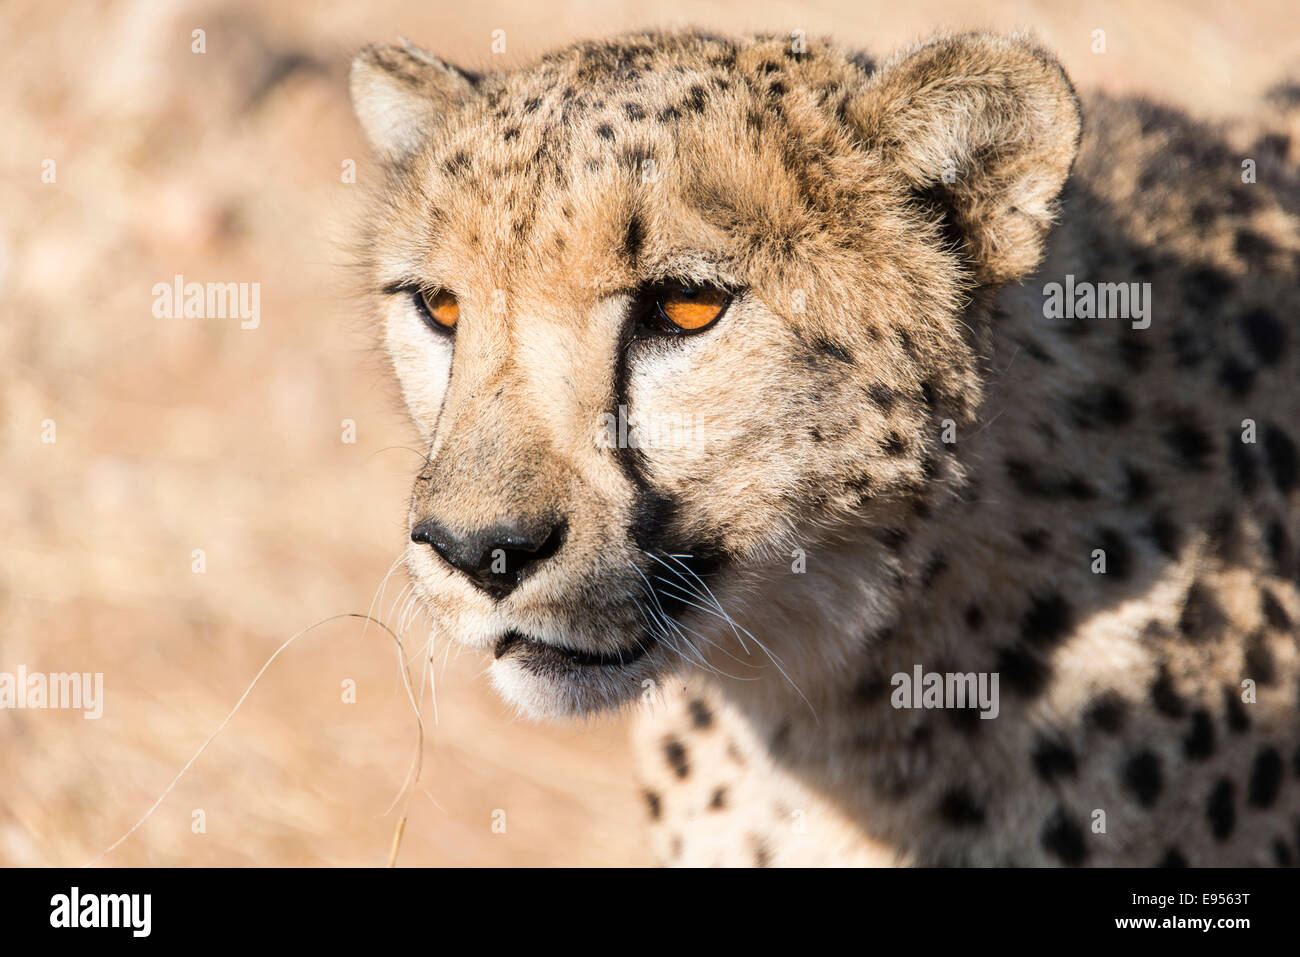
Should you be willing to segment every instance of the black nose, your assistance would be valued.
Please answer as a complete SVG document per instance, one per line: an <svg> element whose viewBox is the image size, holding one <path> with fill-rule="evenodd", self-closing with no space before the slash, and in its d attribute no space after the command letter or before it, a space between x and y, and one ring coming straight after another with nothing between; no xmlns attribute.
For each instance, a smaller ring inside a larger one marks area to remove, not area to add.
<svg viewBox="0 0 1300 957"><path fill-rule="evenodd" d="M511 522L463 535L457 535L435 519L429 518L417 523L411 530L411 541L429 545L448 563L465 574L476 586L496 599L505 597L542 562L556 553L562 544L564 533L564 523L551 521Z"/></svg>

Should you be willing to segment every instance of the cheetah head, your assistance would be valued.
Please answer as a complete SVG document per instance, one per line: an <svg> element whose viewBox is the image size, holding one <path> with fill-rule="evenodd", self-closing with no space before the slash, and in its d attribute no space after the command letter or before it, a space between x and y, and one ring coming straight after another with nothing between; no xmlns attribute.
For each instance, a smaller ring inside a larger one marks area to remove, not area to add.
<svg viewBox="0 0 1300 957"><path fill-rule="evenodd" d="M570 47L514 72L470 74L408 45L367 47L353 62L353 105L382 168L361 250L389 356L428 455L411 494L407 566L440 634L491 654L494 685L528 715L573 715L630 702L680 668L700 666L767 679L772 655L833 662L834 649L757 638L751 607L797 609L802 582L790 575L791 553L885 527L951 482L959 468L942 450L942 423L974 417L981 397L981 306L989 291L1033 269L1076 149L1080 121L1070 85L1053 59L1028 42L975 34L937 39L879 66L828 44L758 37L736 41L689 33L644 34ZM854 574L866 578L889 569L868 550Z"/></svg>

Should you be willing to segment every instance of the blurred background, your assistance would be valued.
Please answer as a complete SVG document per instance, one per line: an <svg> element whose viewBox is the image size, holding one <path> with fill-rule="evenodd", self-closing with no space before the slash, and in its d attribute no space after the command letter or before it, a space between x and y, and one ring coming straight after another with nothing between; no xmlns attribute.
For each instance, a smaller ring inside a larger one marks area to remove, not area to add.
<svg viewBox="0 0 1300 957"><path fill-rule="evenodd" d="M103 672L104 717L87 721L78 711L0 710L0 865L79 865L98 859L146 810L229 711L267 658L290 636L330 616L371 610L397 628L405 608L401 570L383 582L403 546L405 501L420 456L360 305L351 295L347 240L372 169L349 109L345 75L351 52L368 41L404 36L469 69L501 69L572 40L640 27L680 25L831 36L880 56L940 28L1033 29L1061 58L1079 86L1146 94L1215 118L1232 115L1300 61L1295 2L870 2L527 2L57 3L9 0L0 9L0 52L8 79L0 91L0 672ZM102 863L121 865L373 865L387 862L397 813L390 813L415 749L415 719L403 688L393 638L355 618L325 622L289 647L152 817ZM480 677L486 663L434 640L433 688L423 695L427 738L398 863L410 865L604 865L648 862L624 721L612 719L574 727L517 722ZM260 325L243 330L238 319L156 318L153 287L180 274L188 281L260 283ZM416 620L403 634L417 680L429 631ZM492 30L505 30L506 53L491 53ZM1093 52L1097 30L1105 30L1105 53Z"/></svg>

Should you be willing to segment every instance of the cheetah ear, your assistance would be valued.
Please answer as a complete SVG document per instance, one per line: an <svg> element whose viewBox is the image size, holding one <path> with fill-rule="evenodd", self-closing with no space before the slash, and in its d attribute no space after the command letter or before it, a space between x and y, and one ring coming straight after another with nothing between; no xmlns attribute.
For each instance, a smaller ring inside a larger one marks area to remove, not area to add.
<svg viewBox="0 0 1300 957"><path fill-rule="evenodd" d="M402 40L400 45L376 44L364 48L353 60L350 77L350 90L354 111L372 148L383 161L390 164L401 164L424 143L443 117L467 101L474 93L479 77L442 62L428 53Z"/></svg>
<svg viewBox="0 0 1300 957"><path fill-rule="evenodd" d="M1026 40L978 33L939 38L894 58L873 75L849 105L849 113L868 147L877 150L919 196L944 207L967 249L979 283L994 285L1024 277L1037 266L1055 211L1055 202L1077 153L1081 124L1078 102L1070 82L1055 58Z"/></svg>

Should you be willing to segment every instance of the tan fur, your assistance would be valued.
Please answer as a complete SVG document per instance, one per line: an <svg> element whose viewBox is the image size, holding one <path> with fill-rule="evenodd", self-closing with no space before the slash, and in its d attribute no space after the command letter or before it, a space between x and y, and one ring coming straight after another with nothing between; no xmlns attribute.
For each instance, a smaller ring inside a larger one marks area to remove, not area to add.
<svg viewBox="0 0 1300 957"><path fill-rule="evenodd" d="M494 600L424 545L412 544L407 565L442 634L487 651L510 632L527 636L493 661L490 676L506 698L530 716L563 716L643 702L642 761L656 843L665 860L685 863L1238 864L1300 861L1300 756L1297 737L1300 352L1296 165L1276 136L1234 152L1220 133L1150 104L1092 99L1081 109L1056 60L1024 38L943 36L877 65L828 43L642 34L572 46L519 71L474 78L410 48L371 47L356 59L352 85L358 113L385 167L363 248L390 355L429 456L411 497L412 526L431 516L461 535L509 522L564 523L563 546L506 597ZM628 341L628 314L638 289L668 278L740 291L718 325L689 339ZM1002 681L999 717L891 706L892 676L918 666L937 672L998 672ZM1044 287L1069 275L1086 282L1151 282L1153 321L1045 319ZM638 435L650 415L691 423L674 441L633 450L606 447L602 423L623 404ZM454 291L462 308L454 341L423 326L406 291L413 285ZM631 653L650 650L626 665L578 663L574 655ZM1241 183L1241 158L1255 155L1260 182ZM1241 443L1243 419L1257 423L1258 443ZM661 603L674 592L691 600L668 613Z"/></svg>

